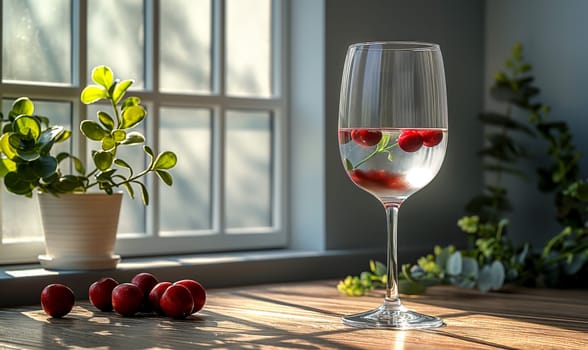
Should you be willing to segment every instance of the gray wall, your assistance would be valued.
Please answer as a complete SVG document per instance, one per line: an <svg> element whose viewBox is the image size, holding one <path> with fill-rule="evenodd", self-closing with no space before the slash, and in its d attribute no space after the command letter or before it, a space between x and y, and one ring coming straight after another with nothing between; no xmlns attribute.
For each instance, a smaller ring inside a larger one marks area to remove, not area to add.
<svg viewBox="0 0 588 350"><path fill-rule="evenodd" d="M448 152L442 169L434 181L425 188L407 200L400 210L399 225L400 260L413 259L415 254L431 251L432 245L465 242L465 237L456 226L456 222L463 214L463 205L472 196L480 191L482 180L479 161L474 150L479 147L483 129L475 117L482 110L483 88L483 44L484 34L482 1L460 0L429 0L407 1L373 0L367 1L345 0L327 0L325 7L326 24L325 41L325 105L326 121L325 125L326 227L326 249L380 246L384 249L385 239L385 217L384 210L377 200L354 186L346 176L338 156L337 127L338 101L342 67L347 47L354 42L381 40L412 40L436 42L440 44L443 52L447 79L450 125Z"/></svg>
<svg viewBox="0 0 588 350"><path fill-rule="evenodd" d="M585 178L588 174L588 139L586 135L588 128L588 90L586 86L588 79L588 42L586 38L588 31L588 0L564 0L560 1L540 0L494 0L486 2L485 21L486 19L485 42L485 86L490 87L495 72L500 69L512 46L516 41L523 44L525 58L532 63L537 85L541 88L541 95L536 99L553 107L548 119L566 121L573 131L575 144L584 154L581 166L581 173ZM531 241L536 248L541 247L549 237L561 230L554 219L553 195L540 195L536 189L535 164L545 160L545 141L519 138L534 154L534 159L525 163L526 171L532 177L528 184L514 179L509 181L509 192L515 208L511 216L511 229L509 233L517 242ZM497 105L484 90L485 109L503 111L503 106Z"/></svg>

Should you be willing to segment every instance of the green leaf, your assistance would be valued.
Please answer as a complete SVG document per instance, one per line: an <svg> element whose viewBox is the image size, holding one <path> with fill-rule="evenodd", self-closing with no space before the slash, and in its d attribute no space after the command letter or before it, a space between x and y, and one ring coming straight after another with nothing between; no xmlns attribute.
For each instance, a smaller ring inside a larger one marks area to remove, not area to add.
<svg viewBox="0 0 588 350"><path fill-rule="evenodd" d="M106 90L110 89L114 79L113 71L108 67L104 65L96 66L92 71L92 80L97 84L102 86Z"/></svg>
<svg viewBox="0 0 588 350"><path fill-rule="evenodd" d="M470 277L474 279L477 279L479 271L479 269L478 264L476 259L469 257L464 257L462 260L462 275L466 277Z"/></svg>
<svg viewBox="0 0 588 350"><path fill-rule="evenodd" d="M85 87L82 92L80 97L80 101L85 104L91 104L100 100L108 98L108 92L103 87L96 85L90 85Z"/></svg>
<svg viewBox="0 0 588 350"><path fill-rule="evenodd" d="M145 139L142 133L135 131L131 131L133 132L126 133L125 140L120 143L126 145L139 144L144 143Z"/></svg>
<svg viewBox="0 0 588 350"><path fill-rule="evenodd" d="M155 170L160 170L169 169L173 168L176 164L177 162L177 158L176 154L170 151L165 151L158 155L153 165L152 169Z"/></svg>
<svg viewBox="0 0 588 350"><path fill-rule="evenodd" d="M164 170L155 170L157 176L167 185L172 187L173 181L172 175L168 172Z"/></svg>
<svg viewBox="0 0 588 350"><path fill-rule="evenodd" d="M141 190L143 204L147 206L149 203L149 195L148 191L146 187L143 183L136 181L133 182L137 184L138 184Z"/></svg>
<svg viewBox="0 0 588 350"><path fill-rule="evenodd" d="M114 160L114 164L115 164L121 167L129 169L131 172L132 174L132 167L128 163L123 160L119 158L118 158Z"/></svg>
<svg viewBox="0 0 588 350"><path fill-rule="evenodd" d="M146 110L142 106L138 105L133 105L135 106L130 106L124 109L122 115L122 123L121 128L126 129L131 128L141 122L145 118L146 114Z"/></svg>
<svg viewBox="0 0 588 350"><path fill-rule="evenodd" d="M3 177L9 172L15 171L17 168L17 164L13 161L7 158L0 158L0 177Z"/></svg>
<svg viewBox="0 0 588 350"><path fill-rule="evenodd" d="M105 112L99 111L97 115L98 115L98 119L101 123L108 131L112 131L113 130L115 126L115 122L113 118L108 114Z"/></svg>
<svg viewBox="0 0 588 350"><path fill-rule="evenodd" d="M448 246L447 248L444 248L436 255L435 260L436 265L441 266L444 270L446 266L449 258L452 253Z"/></svg>
<svg viewBox="0 0 588 350"><path fill-rule="evenodd" d="M479 273L478 282L477 281L478 289L483 292L486 292L492 289L492 282L490 266L488 265L484 265L486 266L483 266Z"/></svg>
<svg viewBox="0 0 588 350"><path fill-rule="evenodd" d="M84 182L86 178L72 175L65 175L57 182L53 184L53 189L58 193L69 193L78 190L82 190L84 187Z"/></svg>
<svg viewBox="0 0 588 350"><path fill-rule="evenodd" d="M127 191L131 199L134 199L134 190L131 185L132 184L127 183L123 183L123 185Z"/></svg>
<svg viewBox="0 0 588 350"><path fill-rule="evenodd" d="M9 115L13 115L15 117L19 115L29 115L29 116L33 115L34 111L34 105L32 101L27 97L21 97L17 99L12 103L12 109Z"/></svg>
<svg viewBox="0 0 588 350"><path fill-rule="evenodd" d="M121 107L123 111L125 109L128 107L133 106L137 106L140 104L141 100L141 99L135 96L129 96L123 103Z"/></svg>
<svg viewBox="0 0 588 350"><path fill-rule="evenodd" d="M127 135L126 131L118 129L113 131L112 131L111 135L114 141L118 143L124 142L126 139L126 135Z"/></svg>
<svg viewBox="0 0 588 350"><path fill-rule="evenodd" d="M10 137L13 133L4 133L0 138L0 152L4 154L7 158L11 159L15 159L18 155L16 149L11 145L10 141Z"/></svg>
<svg viewBox="0 0 588 350"><path fill-rule="evenodd" d="M103 151L96 151L93 155L93 160L95 165L100 171L104 171L111 167L114 157L111 152Z"/></svg>
<svg viewBox="0 0 588 350"><path fill-rule="evenodd" d="M99 174L96 178L98 182L112 182L111 179L113 175L116 171L116 169L107 169Z"/></svg>
<svg viewBox="0 0 588 350"><path fill-rule="evenodd" d="M383 276L387 275L387 266L379 261L374 260L370 260L370 268L371 272L378 276Z"/></svg>
<svg viewBox="0 0 588 350"><path fill-rule="evenodd" d="M124 80L116 84L115 88L112 94L112 98L115 104L118 104L126 92L128 88L132 85L134 81L132 80Z"/></svg>
<svg viewBox="0 0 588 350"><path fill-rule="evenodd" d="M20 195L25 195L28 197L30 197L34 188L35 188L34 184L29 181L24 180L20 175L15 172L9 172L4 178L4 183L7 190L13 193Z"/></svg>
<svg viewBox="0 0 588 350"><path fill-rule="evenodd" d="M451 254L447 260L446 271L449 275L451 275L456 276L461 274L462 272L462 256L460 251L457 251L452 254Z"/></svg>
<svg viewBox="0 0 588 350"><path fill-rule="evenodd" d="M65 152L63 152L58 154L56 158L57 158L58 162L60 162L65 159L70 158L73 164L75 170L80 174L85 174L85 168L84 164L80 159Z"/></svg>
<svg viewBox="0 0 588 350"><path fill-rule="evenodd" d="M500 261L496 260L491 264L484 266L480 271L478 281L478 289L484 292L491 290L496 290L501 288L504 282L505 275L505 271L504 266Z"/></svg>
<svg viewBox="0 0 588 350"><path fill-rule="evenodd" d="M102 139L101 146L102 150L107 151L114 149L116 145L116 141L114 139L110 134Z"/></svg>
<svg viewBox="0 0 588 350"><path fill-rule="evenodd" d="M568 275L575 275L588 261L588 256L585 254L577 254L573 256L572 260L565 265L565 273Z"/></svg>
<svg viewBox="0 0 588 350"><path fill-rule="evenodd" d="M31 168L38 177L42 178L47 177L51 175L57 171L57 167L58 163L55 157L49 156L44 156L37 159L30 164Z"/></svg>
<svg viewBox="0 0 588 350"><path fill-rule="evenodd" d="M29 116L21 115L14 120L13 125L13 132L31 140L38 140L39 136L41 133L41 126L37 119Z"/></svg>
<svg viewBox="0 0 588 350"><path fill-rule="evenodd" d="M496 290L501 288L503 285L505 277L505 270L504 266L500 261L496 260L491 264L490 270L491 268L491 283L492 289Z"/></svg>
<svg viewBox="0 0 588 350"><path fill-rule="evenodd" d="M72 133L61 126L53 126L48 129L45 129L40 135L37 141L37 146L39 149L39 153L45 155L49 154L50 151L54 144L58 142L62 142L70 137Z"/></svg>
<svg viewBox="0 0 588 350"><path fill-rule="evenodd" d="M80 129L83 134L88 138L95 141L101 141L105 136L110 136L109 132L101 127L97 122L90 120L85 120L80 123Z"/></svg>
<svg viewBox="0 0 588 350"><path fill-rule="evenodd" d="M346 158L345 161L345 166L347 171L350 171L354 169L354 167L350 160Z"/></svg>
<svg viewBox="0 0 588 350"><path fill-rule="evenodd" d="M152 164L154 156L154 152L153 151L149 146L145 145L144 145L143 149L145 153L149 156L150 160L149 164Z"/></svg>
<svg viewBox="0 0 588 350"><path fill-rule="evenodd" d="M390 134L388 133L384 133L381 138L376 147L376 152L382 152L388 145L390 138Z"/></svg>

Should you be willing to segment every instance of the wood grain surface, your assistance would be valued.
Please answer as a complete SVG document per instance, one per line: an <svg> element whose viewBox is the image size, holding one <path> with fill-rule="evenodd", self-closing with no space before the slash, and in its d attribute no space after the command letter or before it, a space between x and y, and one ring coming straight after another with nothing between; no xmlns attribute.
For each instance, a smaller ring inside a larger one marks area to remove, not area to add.
<svg viewBox="0 0 588 350"><path fill-rule="evenodd" d="M45 315L39 304L26 307L0 309L0 349L273 349L557 349L588 349L588 290L513 289L505 292L484 294L474 291L445 287L431 287L425 296L403 296L404 303L415 310L442 317L447 326L433 330L400 331L351 328L342 324L339 318L344 314L362 311L379 306L383 296L380 291L365 297L343 297L335 289L336 281L319 281L290 284L254 286L238 288L211 290L204 310L186 320L175 320L159 316L145 315L124 318L115 314L97 311L86 301L78 301L72 312L64 319L53 319Z"/></svg>

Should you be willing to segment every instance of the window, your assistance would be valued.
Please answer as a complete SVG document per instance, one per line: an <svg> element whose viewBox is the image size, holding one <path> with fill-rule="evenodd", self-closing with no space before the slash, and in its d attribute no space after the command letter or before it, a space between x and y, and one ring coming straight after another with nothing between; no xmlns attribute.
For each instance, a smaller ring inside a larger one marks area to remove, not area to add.
<svg viewBox="0 0 588 350"><path fill-rule="evenodd" d="M132 94L141 98L149 114L143 126L149 145L156 149L171 150L178 154L178 166L172 170L174 187L160 187L153 177L146 180L152 195L152 203L145 208L139 199L124 198L116 252L125 256L278 247L286 245L285 159L286 147L284 69L285 64L284 13L280 0L0 0L2 12L2 57L0 91L3 114L9 110L13 99L25 95L34 100L37 113L51 117L53 121L76 129L81 119L94 118L97 109L79 104L80 89L87 84L92 67L104 63L112 68L116 76L135 79ZM2 189L0 193L1 223L0 263L34 261L43 248L42 234L36 201L12 195ZM71 142L65 146L78 155L88 154L88 146L75 132ZM145 160L139 151L134 162L139 165Z"/></svg>

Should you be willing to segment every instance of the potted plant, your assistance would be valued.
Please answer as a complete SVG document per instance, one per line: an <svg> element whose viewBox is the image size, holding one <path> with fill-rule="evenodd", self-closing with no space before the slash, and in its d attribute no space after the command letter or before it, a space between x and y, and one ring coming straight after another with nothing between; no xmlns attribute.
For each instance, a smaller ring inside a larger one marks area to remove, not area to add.
<svg viewBox="0 0 588 350"><path fill-rule="evenodd" d="M97 66L92 72L93 83L82 89L80 99L85 105L107 100L113 112L98 111L96 120L83 120L78 127L82 135L99 146L91 151L93 166L87 170L82 160L66 152L62 152L55 155L51 152L54 145L69 139L72 133L63 126L51 125L49 118L34 114L34 103L27 97L21 97L15 100L2 128L0 140L0 176L4 178L4 185L9 192L29 197L37 192L45 237L46 254L38 257L44 267L52 269L103 269L115 267L121 257L114 254L115 241L122 196L121 187L125 189L131 198L135 198L135 190L139 189L144 204L149 205L149 193L141 178L150 173L155 173L166 185L171 186L173 182L172 175L167 171L175 166L177 158L173 152L167 151L155 155L152 149L146 145L143 134L133 129L143 121L148 112L136 96L124 97L133 80L115 80L112 70L106 66ZM144 170L137 171L117 154L119 147L142 145L149 164ZM72 172L66 174L62 171L63 164L71 164Z"/></svg>

